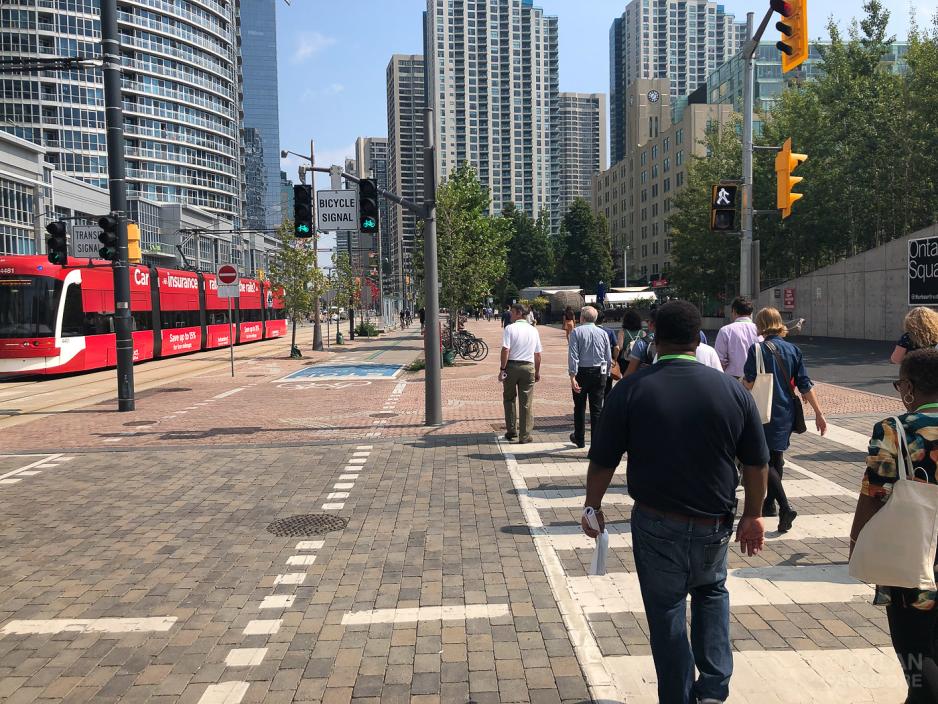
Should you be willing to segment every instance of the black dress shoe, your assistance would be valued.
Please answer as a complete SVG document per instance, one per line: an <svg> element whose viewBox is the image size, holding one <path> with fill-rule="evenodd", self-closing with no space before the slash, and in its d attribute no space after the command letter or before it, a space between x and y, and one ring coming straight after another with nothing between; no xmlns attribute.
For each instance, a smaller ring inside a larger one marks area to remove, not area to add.
<svg viewBox="0 0 938 704"><path fill-rule="evenodd" d="M762 514L763 517L774 517L778 515L774 501L767 501L763 503Z"/></svg>
<svg viewBox="0 0 938 704"><path fill-rule="evenodd" d="M571 433L569 437L570 440L576 447L580 448L584 448L585 446L585 442L578 442L575 437L575 433Z"/></svg>
<svg viewBox="0 0 938 704"><path fill-rule="evenodd" d="M514 433L506 433L504 437L505 440L511 441L516 439L518 434Z"/></svg>
<svg viewBox="0 0 938 704"><path fill-rule="evenodd" d="M778 530L781 533L786 533L792 528L793 522L797 516L797 512L793 510L790 510L786 512L781 512L779 521Z"/></svg>

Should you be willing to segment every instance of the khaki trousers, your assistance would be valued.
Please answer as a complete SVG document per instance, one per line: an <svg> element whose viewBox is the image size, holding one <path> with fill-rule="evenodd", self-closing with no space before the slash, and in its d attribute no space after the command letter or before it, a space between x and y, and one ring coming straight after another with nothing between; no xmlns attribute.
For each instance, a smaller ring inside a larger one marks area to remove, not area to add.
<svg viewBox="0 0 938 704"><path fill-rule="evenodd" d="M533 363L527 362L515 362L509 361L506 371L507 376L503 383L503 394L506 428L507 434L513 435L518 432L518 422L520 419L520 438L528 438L533 431L533 393L535 382L535 368ZM515 403L517 397L519 409L517 415Z"/></svg>

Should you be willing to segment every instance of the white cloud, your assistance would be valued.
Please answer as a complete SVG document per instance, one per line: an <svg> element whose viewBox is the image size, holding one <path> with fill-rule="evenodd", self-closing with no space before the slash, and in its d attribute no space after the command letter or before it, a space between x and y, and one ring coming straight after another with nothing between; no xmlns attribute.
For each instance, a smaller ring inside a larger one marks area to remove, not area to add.
<svg viewBox="0 0 938 704"><path fill-rule="evenodd" d="M292 61L295 63L302 63L314 55L335 44L338 41L333 37L326 36L319 32L303 32L297 38L297 44L293 54Z"/></svg>

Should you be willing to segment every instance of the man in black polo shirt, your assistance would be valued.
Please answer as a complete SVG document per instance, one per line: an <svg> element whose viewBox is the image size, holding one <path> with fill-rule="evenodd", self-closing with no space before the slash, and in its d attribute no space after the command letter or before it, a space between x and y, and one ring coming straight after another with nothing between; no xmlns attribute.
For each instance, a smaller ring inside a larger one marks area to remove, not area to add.
<svg viewBox="0 0 938 704"><path fill-rule="evenodd" d="M737 458L742 462L745 505L736 536L743 551L751 556L763 549L764 529L760 511L766 493L768 453L760 418L751 395L734 379L696 361L694 354L699 341L700 315L692 304L675 300L658 309L656 324L657 363L621 381L610 393L589 453L586 506L598 510L600 526L604 523L599 506L623 454L628 453L627 486L634 503L630 519L635 562L649 627L651 649L658 677L659 704L716 704L727 699L733 662L729 636L729 596L725 586L728 550L736 508ZM691 596L691 644L686 632L686 597ZM597 536L583 517L583 530L592 537Z"/></svg>

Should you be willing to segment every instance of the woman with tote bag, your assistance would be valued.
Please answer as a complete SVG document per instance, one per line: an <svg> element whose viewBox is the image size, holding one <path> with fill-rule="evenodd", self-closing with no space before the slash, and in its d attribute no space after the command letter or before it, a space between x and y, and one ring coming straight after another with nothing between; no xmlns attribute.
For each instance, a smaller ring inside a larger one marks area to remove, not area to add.
<svg viewBox="0 0 938 704"><path fill-rule="evenodd" d="M878 579L888 580L890 575L907 586L877 585L873 604L885 605L892 642L909 685L907 704L933 704L938 701L938 607L934 579L938 574L936 539L938 535L938 490L936 476L938 461L938 350L924 349L909 353L903 360L898 381L894 384L908 413L882 421L874 427L851 534L850 574L866 581L865 576L875 573ZM906 478L899 477L900 468L906 472ZM896 555L903 555L902 563L896 562ZM878 511L891 504L891 511Z"/></svg>
<svg viewBox="0 0 938 704"><path fill-rule="evenodd" d="M801 350L783 339L789 333L779 313L775 308L762 308L755 317L754 322L763 341L751 345L744 367L743 384L752 391L760 373L758 360L761 355L764 372L773 376L770 419L763 426L770 454L767 498L763 507L763 516L776 516L774 505L778 501L779 532L784 533L790 530L797 513L790 507L782 482L784 463L784 452L789 448L792 432L805 432L802 402L795 395L793 386L800 392L804 400L814 408L816 428L823 435L826 431L826 422L813 389L814 385L806 371Z"/></svg>

